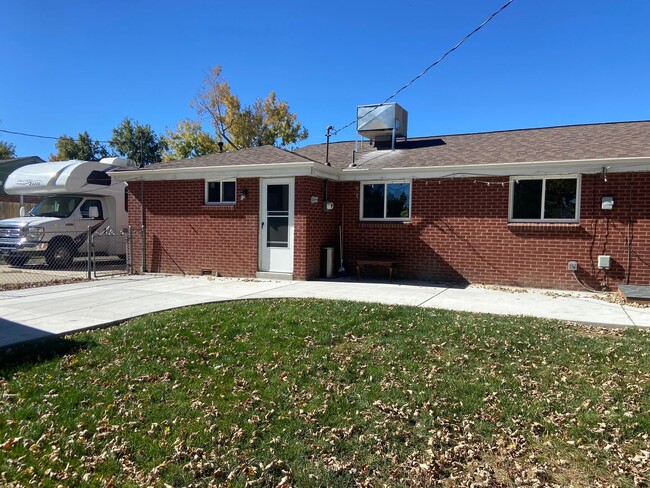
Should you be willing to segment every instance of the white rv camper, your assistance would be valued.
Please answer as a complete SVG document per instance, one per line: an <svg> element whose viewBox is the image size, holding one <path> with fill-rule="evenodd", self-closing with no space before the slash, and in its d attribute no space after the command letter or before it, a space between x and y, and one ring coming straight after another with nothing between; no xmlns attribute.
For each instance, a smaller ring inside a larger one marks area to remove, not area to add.
<svg viewBox="0 0 650 488"><path fill-rule="evenodd" d="M126 205L127 183L113 181L108 172L119 167L135 167L135 163L129 159L105 158L98 162L81 161L77 160L33 164L18 169L9 175L5 184L5 190L8 194L42 196L43 200L25 216L0 221L0 251L6 262L12 265L22 265L35 255L43 255L49 267L65 267L71 264L75 256L86 252L86 242L89 226L94 234L119 234L129 229ZM123 256L126 252L124 239L104 239L97 241L102 247L95 252Z"/></svg>

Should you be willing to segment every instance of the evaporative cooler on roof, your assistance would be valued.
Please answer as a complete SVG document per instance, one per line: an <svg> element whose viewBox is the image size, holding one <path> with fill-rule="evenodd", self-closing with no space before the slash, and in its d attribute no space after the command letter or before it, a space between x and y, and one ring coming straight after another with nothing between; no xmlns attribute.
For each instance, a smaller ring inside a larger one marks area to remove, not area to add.
<svg viewBox="0 0 650 488"><path fill-rule="evenodd" d="M408 112L396 103L389 103L387 104L381 104L363 105L357 107L357 131L361 135L376 142L384 142L391 141L392 149L396 138L407 138Z"/></svg>

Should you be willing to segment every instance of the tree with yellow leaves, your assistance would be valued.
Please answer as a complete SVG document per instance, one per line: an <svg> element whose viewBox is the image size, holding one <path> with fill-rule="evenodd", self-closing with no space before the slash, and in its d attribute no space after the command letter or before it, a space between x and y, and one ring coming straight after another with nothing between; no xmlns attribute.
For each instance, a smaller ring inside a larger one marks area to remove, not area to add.
<svg viewBox="0 0 650 488"><path fill-rule="evenodd" d="M285 147L308 138L308 132L297 119L296 115L289 110L288 103L277 99L276 95L273 91L264 99L258 99L251 105L242 105L238 96L233 94L228 83L221 76L222 70L221 66L215 66L206 78L202 87L192 103L200 116L208 118L214 127L218 141L224 142L224 150L234 150L265 145L274 145L280 147Z"/></svg>

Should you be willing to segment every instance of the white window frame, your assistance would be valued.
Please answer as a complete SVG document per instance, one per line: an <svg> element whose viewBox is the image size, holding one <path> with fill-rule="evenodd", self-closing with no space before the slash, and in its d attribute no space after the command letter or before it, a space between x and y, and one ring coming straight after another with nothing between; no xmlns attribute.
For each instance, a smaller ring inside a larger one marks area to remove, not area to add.
<svg viewBox="0 0 650 488"><path fill-rule="evenodd" d="M509 205L508 222L517 223L579 223L580 217L581 185L581 174L573 174L571 175L560 175L528 176L510 177L509 194ZM543 217L544 213L546 192L546 180L556 180L558 179L572 179L576 180L576 199L575 218L571 219L552 219ZM523 180L542 180L542 195L540 213L543 218L535 219L517 219L513 218L514 202L514 189L517 182Z"/></svg>
<svg viewBox="0 0 650 488"><path fill-rule="evenodd" d="M359 189L360 194L359 201L360 199L359 216L360 221L381 222L405 222L411 220L412 210L412 200L413 196L412 192L413 188L412 180L378 180L376 181L361 181ZM387 193L386 186L392 184L405 184L405 183L409 185L409 215L407 218L395 217L385 217L387 210ZM384 217L378 218L363 218L364 198L364 185L376 185L381 184L385 186L384 199L384 206L383 213Z"/></svg>
<svg viewBox="0 0 650 488"><path fill-rule="evenodd" d="M225 179L223 180L205 180L204 191L204 201L205 205L214 206L231 206L236 204L237 198L237 184L236 179ZM220 187L220 193L221 201L217 202L212 202L208 200L209 192L209 183L219 183ZM223 183L235 183L234 200L230 201L223 201Z"/></svg>

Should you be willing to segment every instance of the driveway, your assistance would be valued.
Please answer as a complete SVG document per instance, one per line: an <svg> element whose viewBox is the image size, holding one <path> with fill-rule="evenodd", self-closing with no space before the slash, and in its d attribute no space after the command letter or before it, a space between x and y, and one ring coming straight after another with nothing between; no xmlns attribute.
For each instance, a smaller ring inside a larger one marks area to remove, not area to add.
<svg viewBox="0 0 650 488"><path fill-rule="evenodd" d="M393 283L367 281L357 282L350 278L307 282L158 275L146 275L109 278L80 283L0 292L0 348L22 342L110 325L145 314L189 305L232 300L266 298L316 298L375 302L379 303L509 315L522 315L571 321L606 326L627 326L650 327L650 309L617 304L603 299L603 295L588 293L476 286L461 288L408 281Z"/></svg>

